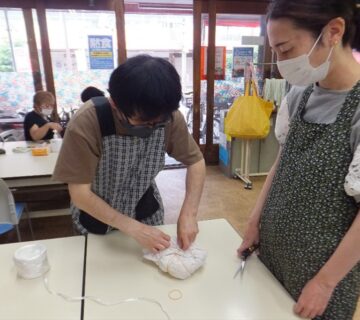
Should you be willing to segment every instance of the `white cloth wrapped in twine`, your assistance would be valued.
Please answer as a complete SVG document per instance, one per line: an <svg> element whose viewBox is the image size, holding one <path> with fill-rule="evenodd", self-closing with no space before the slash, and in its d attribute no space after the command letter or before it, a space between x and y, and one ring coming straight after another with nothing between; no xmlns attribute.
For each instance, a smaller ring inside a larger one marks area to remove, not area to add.
<svg viewBox="0 0 360 320"><path fill-rule="evenodd" d="M144 258L148 260L153 261L163 271L168 273L174 277L180 279L186 279L189 277L204 264L207 257L207 252L197 246L193 243L188 249L184 251L178 246L176 237L172 237L170 241L170 246L166 249L157 253L153 253L149 251L145 250L144 253Z"/></svg>

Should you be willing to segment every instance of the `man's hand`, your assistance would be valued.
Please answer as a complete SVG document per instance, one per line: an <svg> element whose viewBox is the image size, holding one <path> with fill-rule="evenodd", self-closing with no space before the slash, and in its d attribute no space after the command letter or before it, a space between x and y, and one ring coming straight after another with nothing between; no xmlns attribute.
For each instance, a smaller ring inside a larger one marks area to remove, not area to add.
<svg viewBox="0 0 360 320"><path fill-rule="evenodd" d="M179 247L186 251L195 239L198 232L199 232L198 227L196 216L198 211L199 205L204 183L205 177L205 172L206 172L204 159L203 159L187 167L186 182L186 192L185 197L180 213L177 224L177 239Z"/></svg>
<svg viewBox="0 0 360 320"><path fill-rule="evenodd" d="M144 248L148 249L154 253L158 252L167 248L170 246L170 236L164 233L155 227L150 226L140 223L138 223L131 233L130 235Z"/></svg>
<svg viewBox="0 0 360 320"><path fill-rule="evenodd" d="M191 215L180 214L177 224L177 234L178 244L182 250L187 250L192 243L195 239L198 232L199 232L196 217L197 216Z"/></svg>
<svg viewBox="0 0 360 320"><path fill-rule="evenodd" d="M294 312L300 316L304 318L314 318L323 314L327 306L333 292L334 288L323 282L316 276L308 282L303 289L297 303L294 308Z"/></svg>

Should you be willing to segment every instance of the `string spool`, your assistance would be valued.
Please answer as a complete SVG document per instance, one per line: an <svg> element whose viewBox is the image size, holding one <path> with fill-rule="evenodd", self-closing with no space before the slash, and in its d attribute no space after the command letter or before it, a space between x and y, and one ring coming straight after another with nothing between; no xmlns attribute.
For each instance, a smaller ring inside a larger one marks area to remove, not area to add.
<svg viewBox="0 0 360 320"><path fill-rule="evenodd" d="M161 311L165 316L167 320L171 320L170 316L163 307L161 303L154 299L144 297L130 298L113 302L108 302L94 296L87 296L73 297L68 295L51 289L49 283L48 277L43 275L50 269L50 267L48 262L46 246L42 244L33 244L29 245L26 245L17 249L14 254L13 258L19 277L26 279L33 279L43 276L43 283L49 294L58 296L68 302L88 300L104 306L113 306L127 303L140 302L145 302L153 304L159 307Z"/></svg>
<svg viewBox="0 0 360 320"><path fill-rule="evenodd" d="M18 276L24 279L32 279L37 278L41 276L47 272L50 268L48 261L47 254L47 250L44 244L32 244L30 245L26 245L19 248L15 251L13 258L15 265L17 269Z"/></svg>

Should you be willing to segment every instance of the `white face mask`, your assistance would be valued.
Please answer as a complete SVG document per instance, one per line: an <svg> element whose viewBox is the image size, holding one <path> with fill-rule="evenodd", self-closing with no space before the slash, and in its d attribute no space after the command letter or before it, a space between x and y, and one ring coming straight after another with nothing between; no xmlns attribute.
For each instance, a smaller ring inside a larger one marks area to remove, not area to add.
<svg viewBox="0 0 360 320"><path fill-rule="evenodd" d="M277 61L277 65L280 73L284 79L286 79L290 84L300 86L307 86L325 79L328 74L330 65L330 58L334 47L332 47L328 56L325 62L317 67L316 68L311 65L309 58L314 49L321 38L322 32L307 55L305 54L298 57L281 61Z"/></svg>
<svg viewBox="0 0 360 320"><path fill-rule="evenodd" d="M42 114L45 116L50 116L52 114L53 110L52 108L50 109L46 108L42 108Z"/></svg>

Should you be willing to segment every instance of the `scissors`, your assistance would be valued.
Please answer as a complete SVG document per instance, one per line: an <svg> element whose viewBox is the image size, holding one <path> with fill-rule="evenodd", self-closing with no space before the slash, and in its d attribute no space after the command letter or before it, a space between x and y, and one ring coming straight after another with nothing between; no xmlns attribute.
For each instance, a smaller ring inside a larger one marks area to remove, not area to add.
<svg viewBox="0 0 360 320"><path fill-rule="evenodd" d="M243 251L241 257L240 256L241 261L240 266L236 271L233 277L234 279L241 271L241 276L242 276L244 271L247 258L256 250L259 248L259 244L256 244Z"/></svg>

